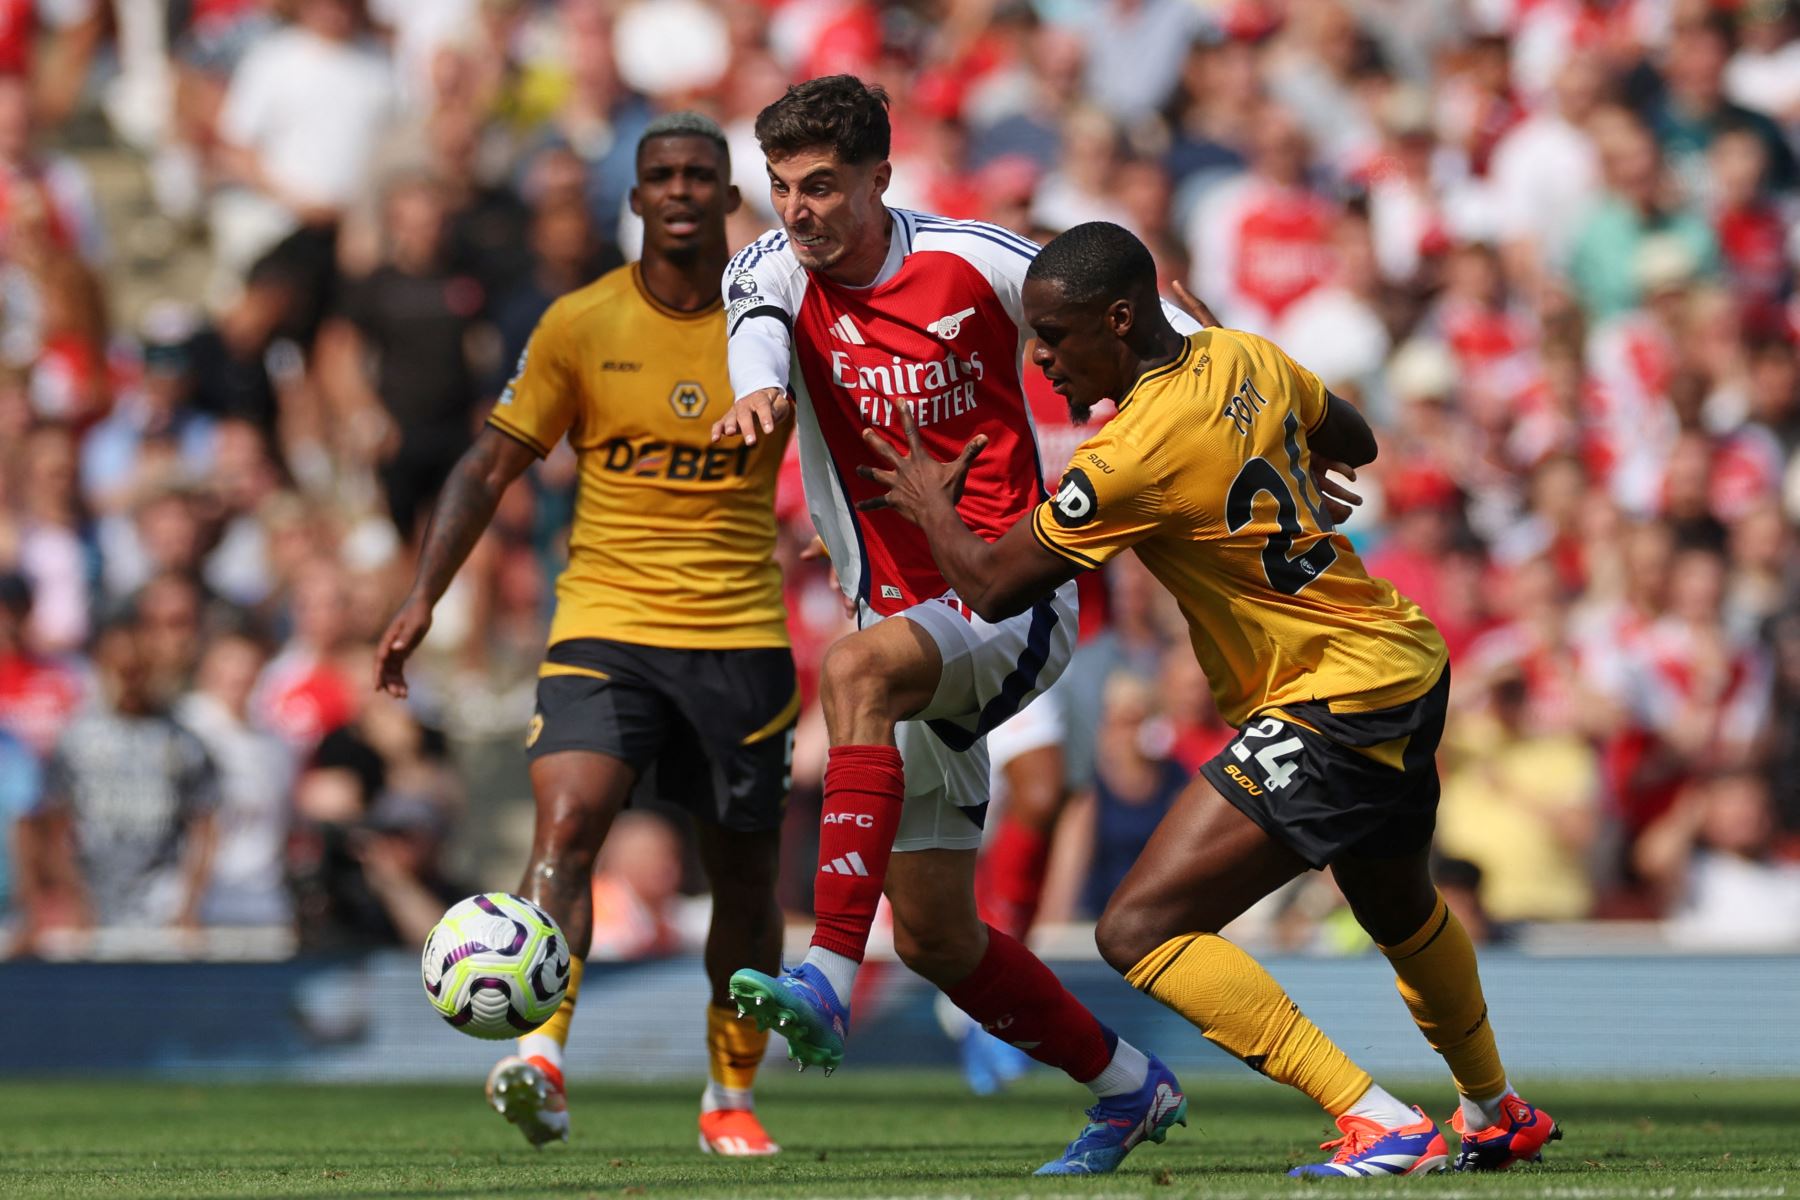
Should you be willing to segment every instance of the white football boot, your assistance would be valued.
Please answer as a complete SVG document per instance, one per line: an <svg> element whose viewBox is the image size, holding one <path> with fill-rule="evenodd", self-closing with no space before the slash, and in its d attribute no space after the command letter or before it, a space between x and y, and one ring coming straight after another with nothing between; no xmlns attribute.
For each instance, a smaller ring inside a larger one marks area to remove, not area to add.
<svg viewBox="0 0 1800 1200"><path fill-rule="evenodd" d="M490 1106L518 1128L530 1144L539 1147L556 1140L568 1141L570 1122L562 1073L543 1057L524 1058L514 1055L501 1059L491 1071L486 1084L486 1094Z"/></svg>

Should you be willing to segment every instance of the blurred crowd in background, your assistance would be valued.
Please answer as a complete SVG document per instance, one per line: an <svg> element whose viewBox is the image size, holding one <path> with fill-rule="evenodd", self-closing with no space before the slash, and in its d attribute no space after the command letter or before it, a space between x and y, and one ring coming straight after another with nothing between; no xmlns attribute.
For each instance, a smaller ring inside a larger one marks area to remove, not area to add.
<svg viewBox="0 0 1800 1200"><path fill-rule="evenodd" d="M371 692L371 644L406 586L428 505L548 303L636 253L627 196L637 136L658 111L698 107L727 127L746 204L732 219L733 250L773 223L751 121L790 81L851 71L894 96L893 204L994 221L1041 240L1091 218L1126 224L1229 325L1270 335L1370 415L1383 453L1355 484L1368 501L1347 527L1371 567L1421 604L1450 641L1454 686L1438 837L1441 883L1484 937L1579 918L1666 918L1666 937L1699 946L1795 944L1800 937L1800 299L1800 10L1774 0L368 0L0 0L0 829L0 896L14 953L79 953L94 930L287 929L303 950L416 943L450 899L515 883L532 817L520 750L576 476L566 447L517 486L443 605L404 704ZM1044 915L1090 919L1194 768L1226 740L1172 604L1128 555L1087 592L1067 714L1070 790ZM597 956L633 957L682 946L696 876L681 828L648 806L619 825L597 880ZM811 533L793 471L780 496L791 622L806 695L844 618L820 563L798 561ZM810 703L796 764L783 900L806 914L824 736ZM1284 891L1263 913L1269 935L1289 947L1355 948L1325 878ZM1036 390L1050 478L1084 433Z"/></svg>

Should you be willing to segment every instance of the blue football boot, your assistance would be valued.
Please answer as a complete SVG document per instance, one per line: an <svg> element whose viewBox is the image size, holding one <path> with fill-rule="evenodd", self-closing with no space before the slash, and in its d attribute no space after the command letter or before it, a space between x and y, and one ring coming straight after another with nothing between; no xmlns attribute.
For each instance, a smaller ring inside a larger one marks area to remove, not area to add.
<svg viewBox="0 0 1800 1200"><path fill-rule="evenodd" d="M1339 1117L1336 1123L1343 1136L1321 1145L1320 1149L1332 1149L1337 1152L1326 1162L1303 1165L1288 1172L1293 1177L1376 1177L1424 1174L1445 1170L1449 1159L1446 1142L1433 1122L1415 1107L1418 1120L1405 1126L1386 1128L1372 1120L1347 1114Z"/></svg>
<svg viewBox="0 0 1800 1200"><path fill-rule="evenodd" d="M1105 1098L1086 1110L1088 1124L1060 1156L1037 1170L1035 1175L1088 1175L1112 1173L1129 1152L1144 1140L1162 1143L1172 1125L1186 1125L1187 1100L1175 1075L1154 1056L1150 1056L1146 1081L1136 1092Z"/></svg>
<svg viewBox="0 0 1800 1200"><path fill-rule="evenodd" d="M840 1001L823 972L804 962L773 977L752 969L738 970L732 977L728 989L741 1014L753 1018L760 1030L772 1029L788 1040L790 1060L798 1063L802 1071L809 1065L822 1065L828 1077L842 1062L849 1021L848 1005Z"/></svg>

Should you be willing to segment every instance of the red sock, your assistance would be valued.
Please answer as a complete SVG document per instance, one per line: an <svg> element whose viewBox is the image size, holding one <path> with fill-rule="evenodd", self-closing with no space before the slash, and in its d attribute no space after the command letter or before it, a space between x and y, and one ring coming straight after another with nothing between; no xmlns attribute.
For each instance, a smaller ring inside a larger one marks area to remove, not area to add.
<svg viewBox="0 0 1800 1200"><path fill-rule="evenodd" d="M1013 819L1003 818L983 856L982 869L984 907L990 915L987 919L1012 937L1023 938L1034 921L1041 897L1050 852L1050 840L1041 832Z"/></svg>
<svg viewBox="0 0 1800 1200"><path fill-rule="evenodd" d="M1118 1039L1066 989L1046 965L1019 941L989 926L989 945L980 963L967 979L945 991L951 1000L992 1034L1016 1046L1038 1061L1060 1069L1082 1084L1097 1078L1110 1064Z"/></svg>
<svg viewBox="0 0 1800 1200"><path fill-rule="evenodd" d="M814 906L817 926L811 944L861 962L879 901L902 810L904 781L900 752L894 746L852 745L831 748L824 778L824 799L820 830L819 866L815 881Z"/></svg>

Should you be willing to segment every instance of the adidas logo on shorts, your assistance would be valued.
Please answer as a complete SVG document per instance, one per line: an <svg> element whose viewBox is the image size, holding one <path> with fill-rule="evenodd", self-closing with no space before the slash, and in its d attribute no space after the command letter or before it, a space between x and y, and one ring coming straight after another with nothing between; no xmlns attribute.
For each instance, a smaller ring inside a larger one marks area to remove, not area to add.
<svg viewBox="0 0 1800 1200"><path fill-rule="evenodd" d="M820 873L836 874L847 876L868 876L869 872L858 852L852 851L846 855L834 858L831 862L821 865Z"/></svg>

